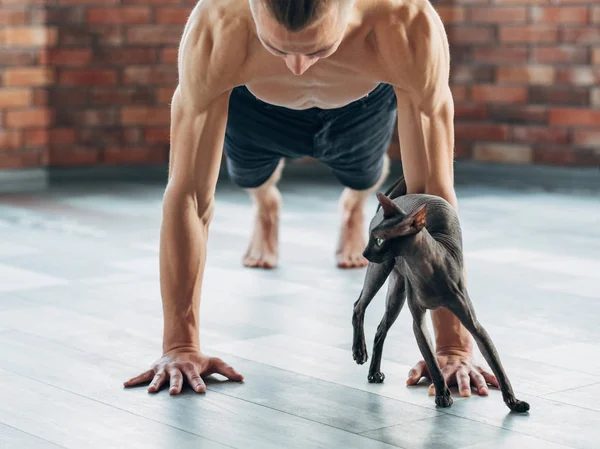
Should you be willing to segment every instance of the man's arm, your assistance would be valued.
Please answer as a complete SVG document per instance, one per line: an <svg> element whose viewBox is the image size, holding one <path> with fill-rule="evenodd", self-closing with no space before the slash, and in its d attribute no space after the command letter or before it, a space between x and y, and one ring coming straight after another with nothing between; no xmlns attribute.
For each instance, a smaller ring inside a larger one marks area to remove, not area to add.
<svg viewBox="0 0 600 449"><path fill-rule="evenodd" d="M213 53L224 51L215 40L224 43L228 36L215 36L201 18L198 6L193 13L183 35L179 57L179 84L173 96L171 107L171 145L168 182L163 199L163 214L160 235L160 279L164 321L163 336L163 356L155 362L150 370L126 382L125 387L152 381L147 391L156 392L169 380L171 395L181 392L184 375L196 392L204 392L206 388L201 376L208 373L219 373L233 380L242 381L243 377L220 359L206 356L200 350L199 321L201 292L206 260L208 234L214 208L214 197L220 166L231 89L224 75L223 64L235 68L235 61L225 61L223 57ZM244 54L240 54L239 61L243 60ZM235 47L229 54L235 55Z"/></svg>
<svg viewBox="0 0 600 449"><path fill-rule="evenodd" d="M409 42L405 42L410 57L399 59L411 61L410 67L398 70L401 74L396 91L398 107L398 129L403 167L408 193L427 193L442 197L458 210L458 204L454 186L454 106L449 83L450 58L447 38L441 21L429 4L424 10L416 14L407 34ZM461 395L470 395L470 381L475 384L480 394L487 394L486 381L497 385L495 376L472 365L473 345L471 335L451 312L443 308L431 312L435 336L437 357L447 382L455 375ZM427 373L425 364L422 360L410 371L407 383L414 384Z"/></svg>

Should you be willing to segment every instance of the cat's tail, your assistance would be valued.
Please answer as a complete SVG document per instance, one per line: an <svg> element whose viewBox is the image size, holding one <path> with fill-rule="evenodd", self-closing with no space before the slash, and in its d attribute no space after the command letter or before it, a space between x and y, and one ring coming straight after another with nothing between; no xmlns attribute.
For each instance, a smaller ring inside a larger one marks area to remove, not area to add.
<svg viewBox="0 0 600 449"><path fill-rule="evenodd" d="M391 199L393 199L407 194L407 188L405 180L402 174L397 181L388 188L388 190L383 194ZM382 207L378 204L377 211Z"/></svg>
<svg viewBox="0 0 600 449"><path fill-rule="evenodd" d="M399 179L391 186L388 189L384 194L391 199L393 199L407 194L407 188L405 180L402 174Z"/></svg>

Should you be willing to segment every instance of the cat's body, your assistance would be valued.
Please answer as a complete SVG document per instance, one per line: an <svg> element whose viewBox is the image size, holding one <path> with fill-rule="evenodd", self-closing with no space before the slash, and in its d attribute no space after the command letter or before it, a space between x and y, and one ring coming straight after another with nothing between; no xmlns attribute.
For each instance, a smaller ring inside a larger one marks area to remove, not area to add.
<svg viewBox="0 0 600 449"><path fill-rule="evenodd" d="M445 407L452 405L452 399L434 354L425 321L425 311L444 307L452 311L474 337L482 353L499 381L505 403L513 411L524 412L530 409L528 404L515 398L513 391L490 337L478 321L464 283L461 227L456 210L441 197L423 194L406 194L406 186L402 177L385 195L378 194L380 205L369 226L369 242L363 254L369 261L362 292L354 305L353 324L353 357L357 363L362 364L368 359L364 333L364 313L370 302L385 282L389 278L385 313L376 333L371 364L368 377L369 382L382 382L385 377L380 369L383 345L388 331L397 318L406 300L413 317L413 328L418 345L426 363L436 390L436 404Z"/></svg>

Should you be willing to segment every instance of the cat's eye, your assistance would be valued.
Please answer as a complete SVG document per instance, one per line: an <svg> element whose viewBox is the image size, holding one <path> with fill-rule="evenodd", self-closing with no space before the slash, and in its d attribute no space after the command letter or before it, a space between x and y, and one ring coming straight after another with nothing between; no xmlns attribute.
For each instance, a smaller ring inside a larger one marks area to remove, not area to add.
<svg viewBox="0 0 600 449"><path fill-rule="evenodd" d="M377 238L376 241L376 245L378 246L382 246L384 242L384 240L380 238Z"/></svg>

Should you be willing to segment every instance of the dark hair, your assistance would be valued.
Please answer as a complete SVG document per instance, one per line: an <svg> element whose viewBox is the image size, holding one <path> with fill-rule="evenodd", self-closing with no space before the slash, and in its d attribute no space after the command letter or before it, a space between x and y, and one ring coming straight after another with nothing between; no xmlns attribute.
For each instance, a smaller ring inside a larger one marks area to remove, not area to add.
<svg viewBox="0 0 600 449"><path fill-rule="evenodd" d="M291 32L299 31L311 25L324 11L330 3L330 0L260 0L279 23L286 27Z"/></svg>

